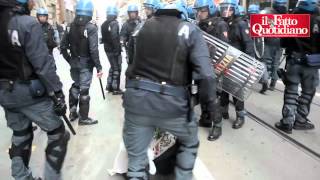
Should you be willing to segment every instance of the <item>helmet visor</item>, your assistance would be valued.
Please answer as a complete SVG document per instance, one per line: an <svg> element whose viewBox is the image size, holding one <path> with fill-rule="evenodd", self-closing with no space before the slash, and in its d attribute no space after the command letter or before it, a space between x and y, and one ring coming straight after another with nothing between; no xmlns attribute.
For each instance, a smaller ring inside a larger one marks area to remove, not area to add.
<svg viewBox="0 0 320 180"><path fill-rule="evenodd" d="M221 16L222 17L231 17L233 14L234 16L235 10L234 6L230 5L232 4L221 4L220 8Z"/></svg>

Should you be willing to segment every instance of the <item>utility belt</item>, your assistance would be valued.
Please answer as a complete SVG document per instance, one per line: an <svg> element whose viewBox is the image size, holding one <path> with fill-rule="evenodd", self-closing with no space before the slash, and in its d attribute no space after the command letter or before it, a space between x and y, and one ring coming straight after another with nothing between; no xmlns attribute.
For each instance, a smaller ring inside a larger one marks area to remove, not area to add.
<svg viewBox="0 0 320 180"><path fill-rule="evenodd" d="M10 92L12 92L13 91L16 84L24 84L29 86L30 93L32 97L36 98L37 97L41 97L45 95L46 91L46 90L42 83L39 79L25 80L14 80L4 79L0 79L0 90L7 90Z"/></svg>
<svg viewBox="0 0 320 180"><path fill-rule="evenodd" d="M127 80L126 85L125 87L128 88L140 89L153 92L159 93L164 95L168 95L170 96L188 98L189 96L189 92L187 88L188 87L179 86L175 86L169 85L165 82L161 82L161 83L153 81L148 79L141 78L137 78L135 79L131 79Z"/></svg>
<svg viewBox="0 0 320 180"><path fill-rule="evenodd" d="M289 56L292 60L291 64L298 64L307 66L313 68L320 69L320 53L312 54L303 53L295 52L294 51L290 53Z"/></svg>
<svg viewBox="0 0 320 180"><path fill-rule="evenodd" d="M290 57L290 62L288 63L293 64L306 65L306 56L305 54L293 51L294 52L290 52L288 55L289 59Z"/></svg>

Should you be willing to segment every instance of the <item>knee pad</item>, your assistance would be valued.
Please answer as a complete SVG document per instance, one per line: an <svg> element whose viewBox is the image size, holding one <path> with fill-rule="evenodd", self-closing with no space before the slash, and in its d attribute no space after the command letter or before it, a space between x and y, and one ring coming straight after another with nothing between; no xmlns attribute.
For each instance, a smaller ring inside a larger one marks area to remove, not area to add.
<svg viewBox="0 0 320 180"><path fill-rule="evenodd" d="M298 93L291 91L286 89L284 95L284 104L295 105L297 105L297 99L299 95Z"/></svg>
<svg viewBox="0 0 320 180"><path fill-rule="evenodd" d="M89 103L90 99L91 99L89 95L81 95L80 98L80 104L85 104Z"/></svg>
<svg viewBox="0 0 320 180"><path fill-rule="evenodd" d="M51 139L57 139L49 142L45 151L46 157L46 159L47 161L50 166L59 173L62 167L67 150L67 145L70 138L70 135L68 131L65 131L65 128L63 124L60 127L52 131L48 132L47 133L49 141Z"/></svg>
<svg viewBox="0 0 320 180"><path fill-rule="evenodd" d="M80 96L88 96L89 94L89 89L84 89L80 90Z"/></svg>
<svg viewBox="0 0 320 180"><path fill-rule="evenodd" d="M305 117L309 114L310 108L310 106L312 102L315 92L311 93L302 92L300 97L298 98L298 102L299 106L297 110L297 113L301 115L302 117L307 118Z"/></svg>
<svg viewBox="0 0 320 180"><path fill-rule="evenodd" d="M13 136L18 137L25 137L25 140L21 143L19 145L15 145L13 142L9 151L10 159L14 158L15 157L21 157L26 168L27 167L28 169L31 154L31 150L33 138L33 133L32 124L30 124L30 126L26 129L19 131L13 131Z"/></svg>

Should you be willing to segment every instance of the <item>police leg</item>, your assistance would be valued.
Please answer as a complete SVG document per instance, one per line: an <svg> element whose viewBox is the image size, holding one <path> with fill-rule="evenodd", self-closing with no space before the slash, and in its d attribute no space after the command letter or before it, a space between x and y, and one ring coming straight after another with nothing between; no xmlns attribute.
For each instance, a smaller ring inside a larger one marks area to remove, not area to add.
<svg viewBox="0 0 320 180"><path fill-rule="evenodd" d="M80 93L79 112L80 116L79 121L79 125L91 125L96 124L99 122L96 120L94 120L87 115L89 115L90 103L89 89L91 85L93 73L93 69L91 68L82 68L80 72Z"/></svg>
<svg viewBox="0 0 320 180"><path fill-rule="evenodd" d="M274 91L278 78L279 78L277 72L279 68L280 64L280 60L282 53L282 49L281 49L278 47L273 47L273 54L272 65L271 76L270 74L271 78L271 82L269 88L269 90Z"/></svg>
<svg viewBox="0 0 320 180"><path fill-rule="evenodd" d="M31 149L33 137L32 125L31 121L22 114L18 113L5 109L5 113L8 125L13 131L12 142L11 148L9 149L9 153L12 163L11 168L11 172L13 177L18 180L33 180L32 174L29 168L29 162L31 154Z"/></svg>
<svg viewBox="0 0 320 180"><path fill-rule="evenodd" d="M128 169L127 178L130 180L148 180L147 170L146 168L148 163L147 150L150 143L152 139L154 134L155 128L148 123L152 120L148 117L141 116L125 111L125 120L123 130L123 140L128 153Z"/></svg>
<svg viewBox="0 0 320 180"><path fill-rule="evenodd" d="M244 101L241 101L234 97L233 96L233 100L235 105L236 115L236 119L233 123L232 128L237 129L241 128L244 125L245 121L245 117L246 113L244 109Z"/></svg>
<svg viewBox="0 0 320 180"><path fill-rule="evenodd" d="M265 45L265 52L263 57L262 58L262 62L265 64L267 72L264 73L262 81L261 80L262 85L262 89L260 91L261 94L264 94L268 89L268 81L271 73L272 65L271 67L272 61L272 56L271 52L272 53L270 45L266 44Z"/></svg>
<svg viewBox="0 0 320 180"><path fill-rule="evenodd" d="M304 67L302 79L301 85L302 83L302 91L300 96L298 99L298 104L296 117L295 122L293 128L299 130L305 130L314 129L314 126L307 118L310 112L310 107L311 103L316 91L316 87L318 86L319 82L319 76L318 69L313 69L308 67Z"/></svg>
<svg viewBox="0 0 320 180"><path fill-rule="evenodd" d="M120 89L120 84L121 68L121 64L122 62L121 55L118 55L114 54L114 59L115 63L114 61L115 67L114 65L113 80L112 85L113 91L113 95L119 95L123 94L121 90Z"/></svg>
<svg viewBox="0 0 320 180"><path fill-rule="evenodd" d="M110 65L109 72L107 79L107 84L106 89L108 92L112 92L113 91L112 87L113 75L114 69L114 65L113 60L112 53L107 53L108 60Z"/></svg>
<svg viewBox="0 0 320 180"><path fill-rule="evenodd" d="M201 105L201 113L199 122L199 126L202 127L210 127L212 126L212 122L208 119L208 114L206 105L202 104Z"/></svg>
<svg viewBox="0 0 320 180"><path fill-rule="evenodd" d="M193 112L192 116L192 120L190 121L187 120L187 115L185 116L163 120L159 120L160 124L159 127L164 130L170 132L178 138L180 144L176 158L175 176L175 180L191 180L193 175L192 171L193 171L194 166L197 155L199 145L198 132L198 128L196 122L196 118Z"/></svg>
<svg viewBox="0 0 320 180"><path fill-rule="evenodd" d="M225 119L229 119L229 112L228 114L229 106L229 94L227 92L223 91L221 93L221 107L222 117Z"/></svg>
<svg viewBox="0 0 320 180"><path fill-rule="evenodd" d="M69 91L69 107L70 113L69 117L70 121L73 121L77 119L78 117L77 109L79 101L80 88L74 83L73 83Z"/></svg>
<svg viewBox="0 0 320 180"><path fill-rule="evenodd" d="M293 123L294 125L296 111L297 107L298 91L298 87L301 79L300 77L301 65L293 63L296 60L288 58L287 61L286 72L284 75L283 79L285 80L284 103L282 110L282 118L279 122L275 124L275 127L287 133L292 133Z"/></svg>
<svg viewBox="0 0 320 180"><path fill-rule="evenodd" d="M213 141L219 138L222 134L222 116L219 95L217 93L217 98L218 96L216 103L215 102L214 119L213 126L209 134L208 139L209 141Z"/></svg>
<svg viewBox="0 0 320 180"><path fill-rule="evenodd" d="M70 136L69 133L65 130L63 122L55 113L53 107L54 105L51 99L45 97L44 100L38 103L22 108L21 112L26 116L33 122L37 124L41 129L47 132L48 138L48 144L46 150L46 160L45 171L44 175L45 175L44 179L49 180L57 180L61 179L61 175L60 171L64 160L67 149L67 144Z"/></svg>
<svg viewBox="0 0 320 180"><path fill-rule="evenodd" d="M45 174L45 178L49 180L51 179L54 180L59 178L56 177L60 177L61 171L60 173L67 151L67 147L70 136L69 132L65 130L65 128L64 124L60 124L62 125L52 131L48 131L47 134L48 138L48 142L47 147L45 152L46 154Z"/></svg>
<svg viewBox="0 0 320 180"><path fill-rule="evenodd" d="M262 79L261 77L260 82L262 85L262 89L260 91L261 94L265 94L265 93L268 89L268 84L269 74L267 70L267 68L266 68L264 73L263 74ZM264 62L265 68L266 66Z"/></svg>
<svg viewBox="0 0 320 180"><path fill-rule="evenodd" d="M80 93L79 114L80 114L79 125L91 125L96 124L99 122L96 120L94 120L88 116L90 107L90 101L89 90L87 87L86 89L82 89L81 88Z"/></svg>
<svg viewBox="0 0 320 180"><path fill-rule="evenodd" d="M71 77L74 82L69 90L69 107L70 113L69 117L70 121L73 121L77 119L78 117L77 109L79 101L80 90L79 83L79 79L80 73L78 69L71 69Z"/></svg>

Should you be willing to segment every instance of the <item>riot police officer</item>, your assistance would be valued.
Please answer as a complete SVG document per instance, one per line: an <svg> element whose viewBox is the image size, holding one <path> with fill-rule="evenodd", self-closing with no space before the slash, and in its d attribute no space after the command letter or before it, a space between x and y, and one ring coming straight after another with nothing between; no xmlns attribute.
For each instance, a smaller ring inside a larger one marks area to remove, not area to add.
<svg viewBox="0 0 320 180"><path fill-rule="evenodd" d="M47 44L48 50L49 48L49 52L52 56L53 50L56 46L57 48L57 39L60 37L55 37L55 31L52 25L48 23L48 10L44 8L38 8L37 11L37 18L40 23L42 26L43 33L43 37L45 41Z"/></svg>
<svg viewBox="0 0 320 180"><path fill-rule="evenodd" d="M142 27L134 34L136 39L134 60L126 72L127 77L126 88L123 98L123 104L125 111L125 120L123 132L123 138L128 154L129 162L127 175L129 180L138 179L147 180L146 169L147 149L152 139L156 127L169 132L176 136L181 144L178 149L175 171L175 180L192 180L192 172L197 154L199 143L197 136L197 123L192 108L188 88L191 84L192 73L196 74L196 80L199 84L199 91L200 99L206 106L211 117L215 101L215 74L210 62L208 48L201 34L200 30L194 25L180 18L187 17L187 12L180 6L178 11L177 9L178 4L171 4L162 9L158 10L152 18L148 19ZM185 12L182 17L181 12Z"/></svg>
<svg viewBox="0 0 320 180"><path fill-rule="evenodd" d="M194 6L197 12L197 18L199 21L199 27L204 31L226 42L228 42L228 25L221 17L217 17L216 15L217 13L217 9L215 4L210 0L196 0ZM214 120L212 140L218 139L221 136L222 132L222 118L221 113L219 107L221 105L217 105L217 110L218 108L216 115L217 118ZM206 106L205 108L202 104L201 111L202 109L201 116L199 121L199 125L205 127L210 127L212 126L212 122L208 118L207 120L208 115L206 111ZM215 47L211 47L210 49L209 47L210 53L211 54L215 55Z"/></svg>
<svg viewBox="0 0 320 180"><path fill-rule="evenodd" d="M311 23L310 29L311 33L309 38L285 38L281 39L281 46L285 48L287 56L285 73L282 74L282 79L285 85L284 102L282 113L283 118L275 126L279 129L287 133L292 133L292 129L301 130L307 130L314 129L314 126L307 117L309 115L311 103L316 91L316 88L319 83L319 76L318 67L314 67L309 63L311 60L319 63L320 59L320 47L318 43L320 40L320 33L319 29L320 25L319 15L317 12L317 0L299 0L296 7L293 11L294 14L311 14L310 25ZM302 90L300 96L298 92L299 83ZM313 60L311 59L314 55L315 56Z"/></svg>
<svg viewBox="0 0 320 180"><path fill-rule="evenodd" d="M130 38L130 37L137 26L141 21L139 17L138 6L134 4L130 4L132 5L129 5L127 10L129 18L123 25L120 32L120 41L125 48L126 50L127 55L127 59L129 58L128 55L128 45Z"/></svg>
<svg viewBox="0 0 320 180"><path fill-rule="evenodd" d="M79 117L79 125L90 125L98 123L98 121L93 119L88 116L89 112L90 98L89 94L89 90L92 80L93 70L94 66L97 70L97 75L100 79L102 75L102 67L100 63L99 57L98 44L98 29L95 23L92 19L93 11L93 5L91 0L79 0L76 6L76 16L74 20L67 29L62 40L61 45L61 52L63 56L71 66L71 77L74 82L71 87L69 91L70 121L74 121ZM77 112L77 111L77 107L79 103L79 116Z"/></svg>
<svg viewBox="0 0 320 180"><path fill-rule="evenodd" d="M160 7L160 2L161 4L160 0L145 0L143 4L144 9L146 17L147 17L147 19L151 18L159 7Z"/></svg>
<svg viewBox="0 0 320 180"><path fill-rule="evenodd" d="M31 154L33 137L32 122L37 124L43 130L47 132L48 140L48 144L45 153L46 157L44 179L61 180L61 170L67 150L67 146L70 136L59 116L63 115L66 111L66 107L62 90L62 85L55 70L55 64L42 37L42 30L40 25L35 18L30 16L30 12L34 5L33 0L1 0L0 3L0 95L0 104L5 113L8 126L13 130L12 143L9 153L12 162L11 171L12 177L18 180L25 179L34 179L31 171L29 167L29 162ZM56 104L50 99L49 95L55 96Z"/></svg>
<svg viewBox="0 0 320 180"><path fill-rule="evenodd" d="M229 29L228 33L229 41L232 46L253 57L254 57L253 42L249 35L249 31L248 24L239 17L239 13L238 4L237 0L224 0L220 5L220 11L221 15L229 25ZM236 129L241 128L244 123L245 117L244 102L237 99L233 96L233 100L235 104L236 114L236 121L234 121L232 128ZM222 112L223 118L228 119L229 117L228 111L229 101L229 94L225 92L222 92L221 97Z"/></svg>
<svg viewBox="0 0 320 180"><path fill-rule="evenodd" d="M261 90L260 93L265 93L269 88L272 92L274 90L276 83L278 79L277 71L278 69L281 56L282 52L280 45L280 38L264 38L264 53L262 57L262 63L263 61L266 65L268 73L268 77L272 78L271 79L270 86L268 82L269 81L265 81ZM262 14L285 14L287 11L287 0L274 0L272 4L273 9L266 9L260 12Z"/></svg>
<svg viewBox="0 0 320 180"><path fill-rule="evenodd" d="M265 48L265 39L267 38L261 37L263 38L258 37L254 37L256 38L253 38L254 43L255 57L257 59L263 63L267 70L267 63L265 60ZM261 13L260 12L260 6L256 4L250 4L248 8L248 15L246 21L247 22L249 27L250 27L250 15L257 14ZM266 70L260 80L259 83L262 84L262 88L260 91L261 94L263 94L267 91L268 87L268 83L269 77L268 71Z"/></svg>
<svg viewBox="0 0 320 180"><path fill-rule="evenodd" d="M103 23L101 27L102 35L102 41L104 44L104 48L108 58L110 65L109 73L107 81L107 85L106 89L108 92L112 92L113 95L119 95L123 93L120 89L121 63L122 65L121 48L119 30L119 24L117 20L118 10L119 9L115 6L109 6L107 9L107 20Z"/></svg>

